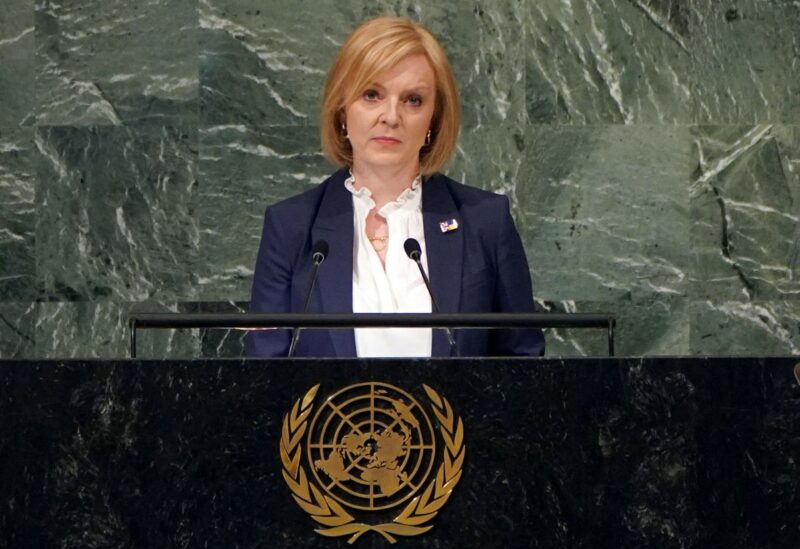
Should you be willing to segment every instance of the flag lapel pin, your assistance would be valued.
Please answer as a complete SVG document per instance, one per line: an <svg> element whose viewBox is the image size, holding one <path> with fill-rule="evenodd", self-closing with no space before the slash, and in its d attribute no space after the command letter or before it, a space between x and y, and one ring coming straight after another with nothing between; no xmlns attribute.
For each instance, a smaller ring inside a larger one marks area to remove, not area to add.
<svg viewBox="0 0 800 549"><path fill-rule="evenodd" d="M444 233L450 232L458 229L459 225L457 219L451 219L440 222L439 224L441 232Z"/></svg>

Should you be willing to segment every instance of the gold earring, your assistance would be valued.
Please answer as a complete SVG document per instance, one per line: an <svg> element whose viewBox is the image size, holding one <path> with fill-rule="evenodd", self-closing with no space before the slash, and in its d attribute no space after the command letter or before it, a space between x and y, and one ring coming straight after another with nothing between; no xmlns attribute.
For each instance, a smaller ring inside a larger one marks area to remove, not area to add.
<svg viewBox="0 0 800 549"><path fill-rule="evenodd" d="M429 129L426 135L425 143L424 144L425 146L429 146L431 143L431 130Z"/></svg>
<svg viewBox="0 0 800 549"><path fill-rule="evenodd" d="M342 137L346 139L349 139L349 136L347 132L347 128L345 124L343 123L341 123Z"/></svg>

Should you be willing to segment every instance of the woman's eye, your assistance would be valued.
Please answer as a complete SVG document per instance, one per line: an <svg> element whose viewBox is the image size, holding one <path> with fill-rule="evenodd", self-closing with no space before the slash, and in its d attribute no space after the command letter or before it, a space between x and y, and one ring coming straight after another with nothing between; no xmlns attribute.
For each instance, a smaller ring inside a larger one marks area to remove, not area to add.
<svg viewBox="0 0 800 549"><path fill-rule="evenodd" d="M363 93L363 98L368 101L373 101L378 99L379 95L377 91L373 90L368 90Z"/></svg>
<svg viewBox="0 0 800 549"><path fill-rule="evenodd" d="M422 103L422 98L418 96L414 95L408 97L407 101L410 105L415 106L420 106Z"/></svg>

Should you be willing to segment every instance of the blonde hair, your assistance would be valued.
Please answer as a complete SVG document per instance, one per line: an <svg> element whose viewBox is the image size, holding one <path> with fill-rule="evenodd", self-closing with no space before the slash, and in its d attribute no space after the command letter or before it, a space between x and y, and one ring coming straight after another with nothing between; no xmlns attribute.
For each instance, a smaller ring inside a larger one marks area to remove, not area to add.
<svg viewBox="0 0 800 549"><path fill-rule="evenodd" d="M321 117L321 143L323 152L334 163L341 166L352 166L353 159L351 146L342 129L342 116L345 105L352 103L382 73L392 68L409 55L424 54L434 71L436 89L435 107L431 123L431 142L420 150L420 167L422 175L429 175L443 168L451 157L456 146L460 124L460 106L459 97L451 67L442 47L425 27L407 19L396 17L380 17L361 24L347 39L339 51L328 73L322 100Z"/></svg>

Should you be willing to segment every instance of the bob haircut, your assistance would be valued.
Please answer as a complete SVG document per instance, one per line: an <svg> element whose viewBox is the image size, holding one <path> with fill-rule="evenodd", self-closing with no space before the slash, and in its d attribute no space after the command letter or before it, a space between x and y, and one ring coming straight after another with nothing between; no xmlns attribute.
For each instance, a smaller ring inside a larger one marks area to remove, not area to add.
<svg viewBox="0 0 800 549"><path fill-rule="evenodd" d="M431 125L431 142L420 149L420 168L422 175L429 175L443 168L450 159L456 146L460 125L460 101L451 67L441 46L429 31L421 25L400 17L380 17L363 23L347 39L339 51L329 71L323 93L321 113L321 143L323 152L335 164L341 166L352 166L353 158L351 146L342 129L342 116L345 106L355 101L375 80L382 73L392 68L409 55L422 54L426 56L434 72L436 91L435 105Z"/></svg>

